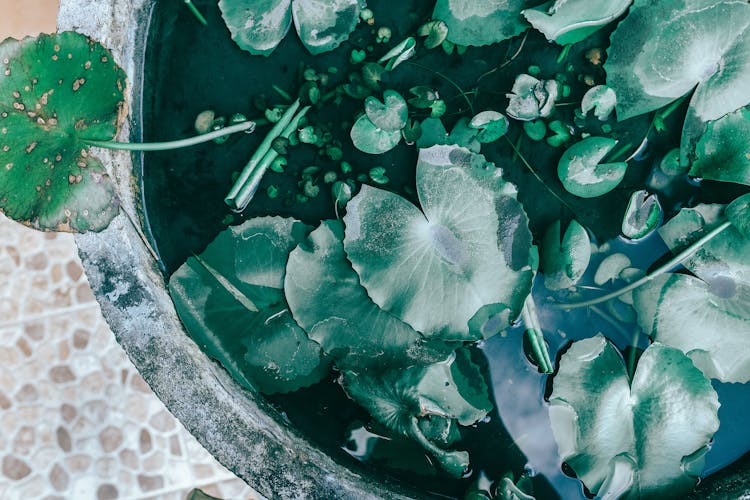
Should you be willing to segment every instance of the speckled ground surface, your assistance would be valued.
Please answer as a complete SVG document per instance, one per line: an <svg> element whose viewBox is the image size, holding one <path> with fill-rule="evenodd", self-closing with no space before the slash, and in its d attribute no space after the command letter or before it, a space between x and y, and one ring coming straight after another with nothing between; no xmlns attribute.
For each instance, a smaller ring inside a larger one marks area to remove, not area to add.
<svg viewBox="0 0 750 500"><path fill-rule="evenodd" d="M83 273L72 236L36 232L0 216L0 500L65 499L182 499L195 486L212 495L229 499L257 499L254 491L215 461L171 415L144 382L117 343L103 319ZM0 38L53 30L57 0L0 0Z"/></svg>

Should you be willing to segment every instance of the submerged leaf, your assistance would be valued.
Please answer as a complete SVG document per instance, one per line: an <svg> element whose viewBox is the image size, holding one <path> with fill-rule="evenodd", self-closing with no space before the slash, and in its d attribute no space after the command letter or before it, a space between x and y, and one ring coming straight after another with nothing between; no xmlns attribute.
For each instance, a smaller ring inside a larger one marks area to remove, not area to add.
<svg viewBox="0 0 750 500"><path fill-rule="evenodd" d="M83 139L108 141L114 137L125 116L124 90L126 82L124 71L118 67L111 53L98 43L78 33L66 32L21 40L7 39L0 44L0 163L0 212L35 229L77 232L103 230L118 213L118 204L113 186L102 163L92 155Z"/></svg>
<svg viewBox="0 0 750 500"><path fill-rule="evenodd" d="M584 198L595 198L611 191L623 180L628 164L624 162L606 163L599 163L617 144L616 140L603 137L588 137L573 145L564 152L558 164L558 176L566 190L572 194Z"/></svg>
<svg viewBox="0 0 750 500"><path fill-rule="evenodd" d="M527 26L521 15L521 11L524 5L524 0L487 0L479 2L475 0L437 0L433 13L432 18L443 21L448 28L447 40L457 45L472 46L481 46L496 43L513 37L523 32Z"/></svg>
<svg viewBox="0 0 750 500"><path fill-rule="evenodd" d="M524 238L528 233L526 214L515 198L515 187L502 181L501 171L482 157L457 146L434 146L420 151L416 174L417 190L423 211L393 193L366 186L347 205L345 249L363 285L374 302L427 336L462 339L479 339L482 333L469 331L469 321L483 306L502 303L518 314L529 291L532 272L530 266L530 238Z"/></svg>
<svg viewBox="0 0 750 500"><path fill-rule="evenodd" d="M710 180L739 183L750 186L750 109L745 107L708 124L706 131L697 144L695 154L695 159L690 170L690 175Z"/></svg>
<svg viewBox="0 0 750 500"><path fill-rule="evenodd" d="M586 229L575 220L571 221L564 234L561 234L561 224L559 220L547 229L542 243L541 254L541 266L545 279L545 286L551 290L559 290L571 287L578 282L588 267L591 255L591 243Z"/></svg>
<svg viewBox="0 0 750 500"><path fill-rule="evenodd" d="M718 397L710 382L681 351L656 343L647 348L639 360L632 382L628 381L626 366L617 350L600 334L595 337L574 343L561 359L559 371L554 378L549 411L553 433L558 444L560 456L575 472L588 489L604 498L618 490L629 490L633 497L678 496L689 491L694 486L703 467L703 456L712 437L718 428Z"/></svg>
<svg viewBox="0 0 750 500"><path fill-rule="evenodd" d="M562 46L579 42L616 19L627 10L633 0L554 0L535 8L523 10L523 14L533 27L542 32L548 40L556 42Z"/></svg>
<svg viewBox="0 0 750 500"><path fill-rule="evenodd" d="M239 226L229 228L218 236L200 256L190 258L170 278L169 287L175 307L189 334L208 354L216 359L243 385L266 393L287 392L318 382L328 373L328 363L324 360L320 346L308 338L291 316L282 289L287 255L310 229L295 220L276 217L264 217L250 220Z"/></svg>

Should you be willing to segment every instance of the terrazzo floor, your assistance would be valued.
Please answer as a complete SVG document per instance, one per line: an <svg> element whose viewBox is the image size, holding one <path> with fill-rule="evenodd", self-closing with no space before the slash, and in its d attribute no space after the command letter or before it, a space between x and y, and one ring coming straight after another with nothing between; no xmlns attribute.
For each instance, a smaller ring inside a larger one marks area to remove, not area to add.
<svg viewBox="0 0 750 500"><path fill-rule="evenodd" d="M35 232L0 215L0 500L67 499L183 499L194 486L213 496L229 499L256 499L257 493L214 460L166 409L145 383L116 342L103 319L83 273L72 235ZM0 38L53 30L57 0L0 0Z"/></svg>

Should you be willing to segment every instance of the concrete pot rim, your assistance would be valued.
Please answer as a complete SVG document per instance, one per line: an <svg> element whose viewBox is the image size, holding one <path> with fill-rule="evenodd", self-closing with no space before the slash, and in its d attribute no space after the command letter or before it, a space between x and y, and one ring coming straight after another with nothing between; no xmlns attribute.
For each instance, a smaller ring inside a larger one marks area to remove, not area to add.
<svg viewBox="0 0 750 500"><path fill-rule="evenodd" d="M289 424L261 396L242 389L228 374L202 352L184 331L167 292L164 278L131 223L122 213L102 233L78 235L76 241L84 267L103 314L118 341L149 385L166 406L214 457L262 494L270 498L412 498L419 495L398 485L343 465L324 453ZM58 27L59 31L73 30L86 34L107 46L128 75L128 101L131 107L129 119L118 139L126 141L138 124L143 56L148 28L155 0L61 0ZM99 150L95 152L109 168L125 211L131 214L141 213L138 165L128 153Z"/></svg>

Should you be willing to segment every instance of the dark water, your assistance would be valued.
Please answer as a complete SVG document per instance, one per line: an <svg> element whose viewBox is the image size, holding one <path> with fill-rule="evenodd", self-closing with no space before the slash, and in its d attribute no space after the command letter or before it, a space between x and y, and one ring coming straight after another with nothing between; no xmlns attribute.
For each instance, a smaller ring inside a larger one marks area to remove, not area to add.
<svg viewBox="0 0 750 500"><path fill-rule="evenodd" d="M285 103L271 87L272 83L295 95L306 63L322 74L332 68L330 88L347 79L349 51L372 44L371 28L361 25L346 44L336 51L311 59L292 30L270 59L250 56L232 42L214 1L193 0L209 20L209 28L200 27L180 2L159 2L156 7L147 56L142 128L145 141L167 140L192 135L195 115L208 108L223 116L239 112L252 119L263 116L259 102ZM250 207L240 215L230 212L222 200L232 181L262 139L261 134L233 136L223 145L208 144L173 152L149 153L144 157L143 184L144 209L166 274L173 272L190 255L199 253L223 228L254 216L272 214L292 216L313 224L334 216L332 198L323 184L319 198L303 204L294 201L300 171L307 166L321 166L321 171L338 170L337 164L310 147L293 147L286 174L268 173ZM549 426L544 398L548 382L523 354L522 332L518 329L483 343L474 352L493 388L497 408L487 420L463 432L462 447L470 452L475 473L481 470L495 480L508 471L533 474L538 498L575 498L584 496L580 482L563 474ZM516 160L505 140L483 146L482 153L504 169L506 179L516 183L537 243L544 229L555 220L575 218L592 231L598 243L610 241L613 250L628 254L634 266L646 269L668 251L655 237L635 245L616 238L630 192L641 188L661 156L678 142L679 126L672 126L673 133L658 137L630 167L623 183L613 192L591 201L568 196L556 178L557 149L530 141L516 123L509 134L549 189ZM434 470L418 447L408 442L385 442L363 427L369 416L342 393L332 374L330 380L297 393L269 398L298 427L343 461L363 458L424 489L441 495L461 496L469 481L435 480ZM572 112L587 87L579 82L585 76L604 83L603 69L584 62L587 49L606 46L607 32L576 45L563 63L557 63L558 49L531 30L520 57L502 69L493 71L519 49L520 38L485 48L471 48L462 56L447 56L439 49L421 54L416 63L442 72L471 95L475 110L494 109L502 112L507 104L506 96L517 74L527 72L530 56L546 79L562 72L569 80L572 95L559 99L562 120L572 122ZM622 349L647 346L647 338L633 339L636 325L613 322L607 308L578 310L566 313L544 307L550 294L540 284L534 292L553 359L573 341L602 332ZM347 139L352 117L362 109L362 101L346 98L340 104L310 113L342 140L343 157L361 174L378 165L386 168L391 181L387 187L408 197L412 191L417 149L403 145L376 158L353 149ZM712 473L750 449L750 427L744 425L744 403L750 395L747 385L714 383L721 400L721 428L708 455L706 473ZM455 88L433 72L406 64L385 77L382 88L392 88L407 96L409 87L426 84L438 88L449 109L445 120L448 131L466 104ZM392 45L410 34L430 16L433 2L369 2L378 23L392 28ZM723 186L698 190L687 181L659 194L669 217L688 201L728 201L738 193ZM622 144L639 145L649 125L650 116L630 120L614 131ZM273 201L264 194L268 184L278 186L282 195ZM591 276L599 263L594 256L588 272ZM684 110L677 111L670 124L678 123ZM375 55L388 50L375 45Z"/></svg>

